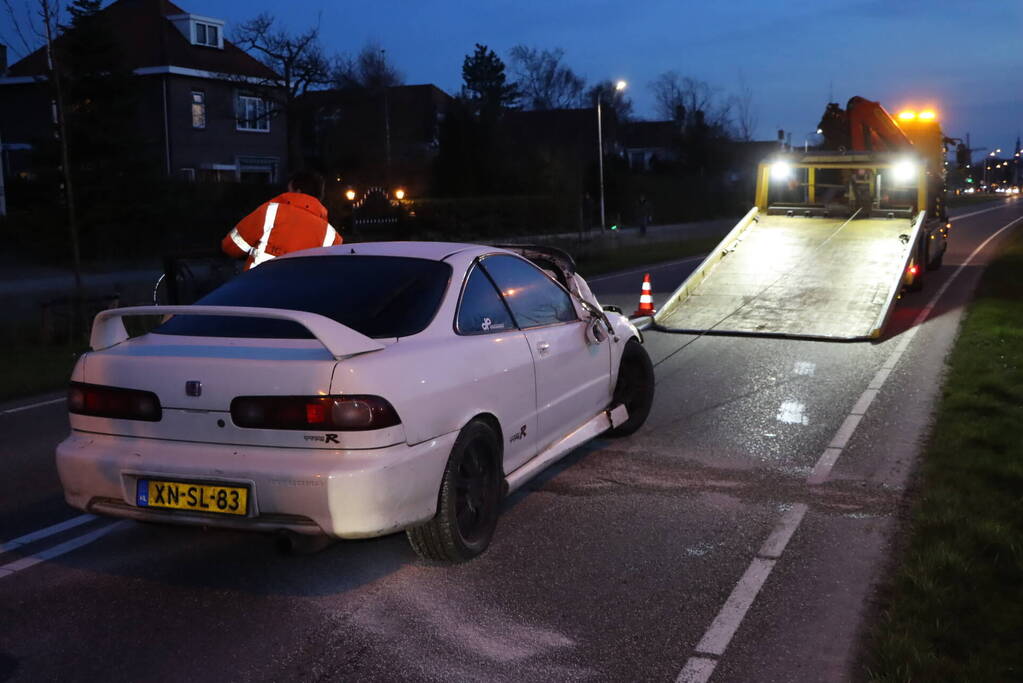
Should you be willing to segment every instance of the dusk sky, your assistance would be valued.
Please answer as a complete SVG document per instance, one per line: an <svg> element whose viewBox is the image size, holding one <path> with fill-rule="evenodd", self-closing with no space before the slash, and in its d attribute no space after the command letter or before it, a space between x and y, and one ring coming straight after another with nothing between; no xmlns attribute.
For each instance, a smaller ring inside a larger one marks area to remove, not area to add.
<svg viewBox="0 0 1023 683"><path fill-rule="evenodd" d="M725 95L737 89L741 77L752 87L759 139L773 138L779 127L791 132L793 143L799 143L814 130L830 94L843 105L854 94L880 101L891 112L906 106L932 106L939 110L946 136L963 137L970 132L973 147L1001 148L1007 154L1023 126L1023 2L1016 0L971 1L919 0L822 0L793 3L740 0L721 2L566 0L532 3L503 0L406 2L362 2L319 0L177 0L184 10L224 19L230 26L267 11L290 29L299 30L319 23L326 52L356 52L368 39L379 43L410 84L432 83L455 95L461 85L460 64L476 42L485 43L506 60L511 47L519 43L538 48L563 48L566 64L590 81L625 78L639 118L656 118L649 82L668 69L709 82Z"/></svg>

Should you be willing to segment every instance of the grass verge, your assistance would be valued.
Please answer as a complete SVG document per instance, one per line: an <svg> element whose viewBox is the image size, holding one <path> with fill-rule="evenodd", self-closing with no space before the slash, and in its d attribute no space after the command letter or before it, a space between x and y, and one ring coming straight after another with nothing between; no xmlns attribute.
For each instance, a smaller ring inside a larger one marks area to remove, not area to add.
<svg viewBox="0 0 1023 683"><path fill-rule="evenodd" d="M700 238L676 242L659 242L648 244L637 244L591 251L575 249L570 245L563 246L575 259L579 272L585 277L603 274L645 265L649 265L707 253L721 241L721 236L716 237Z"/></svg>
<svg viewBox="0 0 1023 683"><path fill-rule="evenodd" d="M65 346L28 345L15 343L3 345L0 350L6 358L13 359L0 376L0 401L27 396L32 396L66 387L75 362L84 349L80 347Z"/></svg>
<svg viewBox="0 0 1023 683"><path fill-rule="evenodd" d="M1017 234L1004 253L986 269L953 351L934 430L922 458L918 496L913 505L904 554L882 598L883 611L868 640L867 678L876 681L1023 681L1023 474L1023 277L1023 235Z"/></svg>

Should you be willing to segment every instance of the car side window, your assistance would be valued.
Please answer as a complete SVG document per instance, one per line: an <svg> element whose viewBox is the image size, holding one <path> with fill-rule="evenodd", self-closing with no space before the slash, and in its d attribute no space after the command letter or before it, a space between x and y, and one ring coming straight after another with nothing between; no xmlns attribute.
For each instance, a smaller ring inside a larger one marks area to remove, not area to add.
<svg viewBox="0 0 1023 683"><path fill-rule="evenodd" d="M514 329L515 325L505 304L490 280L477 264L473 266L463 292L457 315L457 330L459 334L468 335L495 333Z"/></svg>
<svg viewBox="0 0 1023 683"><path fill-rule="evenodd" d="M487 257L483 262L483 266L497 285L510 308L517 324L522 329L578 320L570 295L535 266L524 260L513 256L500 254Z"/></svg>

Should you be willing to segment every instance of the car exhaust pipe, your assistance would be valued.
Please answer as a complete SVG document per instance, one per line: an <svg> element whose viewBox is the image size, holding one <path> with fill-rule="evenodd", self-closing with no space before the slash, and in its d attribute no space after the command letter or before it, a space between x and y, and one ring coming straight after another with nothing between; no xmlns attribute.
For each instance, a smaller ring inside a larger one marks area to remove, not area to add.
<svg viewBox="0 0 1023 683"><path fill-rule="evenodd" d="M304 555L316 553L333 544L334 540L323 534L310 535L300 534L284 529L275 533L274 544L278 552L283 555Z"/></svg>

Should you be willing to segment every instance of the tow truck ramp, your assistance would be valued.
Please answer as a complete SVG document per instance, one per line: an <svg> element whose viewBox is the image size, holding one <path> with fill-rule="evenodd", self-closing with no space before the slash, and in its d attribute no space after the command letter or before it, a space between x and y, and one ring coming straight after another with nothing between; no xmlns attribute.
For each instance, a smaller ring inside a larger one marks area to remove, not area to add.
<svg viewBox="0 0 1023 683"><path fill-rule="evenodd" d="M755 335L838 340L876 339L887 323L920 238L925 212L909 217L860 218L811 216L791 211L776 216L753 208L671 296L654 318L654 324L661 330L689 333Z"/></svg>

